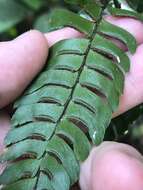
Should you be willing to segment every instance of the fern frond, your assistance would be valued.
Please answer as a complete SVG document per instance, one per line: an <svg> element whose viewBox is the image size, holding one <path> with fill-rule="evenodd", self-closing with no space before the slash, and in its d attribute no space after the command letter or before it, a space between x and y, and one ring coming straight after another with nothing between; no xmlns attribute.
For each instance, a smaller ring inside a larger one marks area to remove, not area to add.
<svg viewBox="0 0 143 190"><path fill-rule="evenodd" d="M120 9L111 7L110 5L108 8L108 9L110 13L114 16L122 16L129 17L137 19L141 21L143 21L143 15L141 14L137 14L139 13L128 10Z"/></svg>
<svg viewBox="0 0 143 190"><path fill-rule="evenodd" d="M1 190L41 190L45 189L52 190L69 190L70 186L78 180L80 168L80 163L86 159L91 149L92 143L97 145L101 143L104 137L104 133L110 122L112 117L112 113L116 110L119 104L119 98L123 92L125 73L129 71L130 65L129 59L125 52L118 47L106 37L111 37L119 40L124 43L131 53L134 53L136 49L136 41L133 36L126 31L105 21L103 15L105 7L97 4L90 4L86 3L83 7L84 11L93 19L90 20L83 18L79 15L63 9L58 9L51 13L47 21L49 31L61 28L65 26L70 26L85 34L85 38L78 38L60 41L51 48L50 55L47 66L44 69L25 92L23 96L15 103L15 112L12 118L12 127L5 140L5 143L8 148L4 154L0 157L1 162L9 161L9 163L0 177L0 183L2 186ZM111 7L110 12L115 15L129 16L139 18L141 17L133 13L128 12L119 9L116 13Z"/></svg>

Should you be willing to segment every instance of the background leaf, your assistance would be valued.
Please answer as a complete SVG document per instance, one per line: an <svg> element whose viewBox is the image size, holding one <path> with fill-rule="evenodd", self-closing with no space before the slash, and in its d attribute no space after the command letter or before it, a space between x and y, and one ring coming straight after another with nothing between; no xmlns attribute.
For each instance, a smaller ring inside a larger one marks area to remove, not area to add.
<svg viewBox="0 0 143 190"><path fill-rule="evenodd" d="M23 6L13 0L0 0L0 32L3 32L11 27L24 19L27 15L28 14L31 12L28 10Z"/></svg>
<svg viewBox="0 0 143 190"><path fill-rule="evenodd" d="M131 7L139 12L143 12L143 0L127 0L128 3Z"/></svg>
<svg viewBox="0 0 143 190"><path fill-rule="evenodd" d="M41 8L45 2L45 0L40 1L42 0L22 0L22 2L26 3L28 6L35 10L37 10Z"/></svg>
<svg viewBox="0 0 143 190"><path fill-rule="evenodd" d="M91 0L65 0L65 2L72 4L79 4L84 5L85 4L90 2L88 1L94 2Z"/></svg>

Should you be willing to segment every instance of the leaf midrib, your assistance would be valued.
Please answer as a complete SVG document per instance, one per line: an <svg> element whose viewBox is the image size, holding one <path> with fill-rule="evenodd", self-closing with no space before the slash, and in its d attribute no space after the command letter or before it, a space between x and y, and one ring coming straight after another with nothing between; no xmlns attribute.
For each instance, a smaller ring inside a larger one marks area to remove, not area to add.
<svg viewBox="0 0 143 190"><path fill-rule="evenodd" d="M94 25L93 31L90 38L88 46L84 54L83 62L82 63L80 69L79 69L77 78L73 87L71 91L70 97L69 98L65 105L64 109L60 117L59 118L55 127L55 130L53 133L53 134L49 140L48 139L47 144L48 146L48 141L55 135L55 131L56 131L57 127L61 121L66 112L67 109L69 105L73 98L74 92L76 88L76 87L79 83L80 77L82 73L84 66L85 68L86 61L92 45L92 41L93 41L95 36L97 33L98 27L102 19L103 12L106 7L107 6L103 7L99 17L97 21L95 23L95 27ZM40 174L40 166L37 172L37 179L34 189L36 190L37 188L39 178ZM42 157L44 158L46 154L46 151L44 152ZM42 162L42 159L41 160Z"/></svg>

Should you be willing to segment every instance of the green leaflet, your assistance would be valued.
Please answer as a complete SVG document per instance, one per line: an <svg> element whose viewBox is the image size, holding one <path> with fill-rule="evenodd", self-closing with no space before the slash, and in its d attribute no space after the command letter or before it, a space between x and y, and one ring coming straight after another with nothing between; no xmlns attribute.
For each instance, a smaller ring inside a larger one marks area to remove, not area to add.
<svg viewBox="0 0 143 190"><path fill-rule="evenodd" d="M1 188L4 190L17 190L15 189L24 190L29 190L34 189L34 187L36 182L36 178L32 178L30 179L26 179L18 181L9 185L6 185L8 186ZM10 174L13 175L13 173ZM3 184L2 181L1 184Z"/></svg>
<svg viewBox="0 0 143 190"><path fill-rule="evenodd" d="M105 35L112 37L116 38L114 39L118 39L125 43L128 47L127 47L130 51L131 53L135 53L136 49L136 41L133 36L126 31L122 29L119 27L115 26L112 24L108 22L103 19L99 26L98 31Z"/></svg>
<svg viewBox="0 0 143 190"><path fill-rule="evenodd" d="M125 16L138 19L139 20L143 21L143 15L139 14L136 12L131 11L127 10L124 10L123 8L123 10L116 8L109 7L108 9L112 15L117 16Z"/></svg>
<svg viewBox="0 0 143 190"><path fill-rule="evenodd" d="M5 139L5 144L8 148L0 158L0 162L10 161L0 178L1 190L41 190L45 189L52 190L69 190L70 186L78 180L80 169L80 163L86 159L91 149L92 144L100 144L103 140L105 131L111 120L113 112L118 108L120 95L123 93L125 73L129 71L130 65L129 59L125 52L118 47L106 37L110 37L118 39L125 44L132 54L136 51L136 41L133 36L126 31L105 21L103 17L104 8L97 4L88 4L86 1L82 9L92 17L92 21L81 17L77 14L63 9L57 9L47 17L47 21L40 21L41 26L47 24L44 30L51 31L66 26L70 26L84 33L86 37L63 40L54 45L50 51L50 57L47 64L44 69L25 92L23 96L17 100L14 106L16 110L12 118L12 127ZM131 16L131 17L140 18L137 14L123 10L118 9L116 15ZM79 3L83 1L71 1L74 3Z"/></svg>
<svg viewBox="0 0 143 190"><path fill-rule="evenodd" d="M63 9L55 9L55 11L52 11L49 18L49 15L44 15L38 20L36 24L36 28L39 29L43 28L42 32L47 32L47 28L49 29L48 32L53 31L53 30L62 28L64 26L72 26L74 28L78 28L78 30L86 34L87 35L91 35L91 34L93 30L94 24L81 17L80 17L76 14L70 11ZM41 25L44 21L44 25L46 26L45 30ZM47 19L44 18L47 17ZM51 17L52 19L52 20L50 19Z"/></svg>
<svg viewBox="0 0 143 190"><path fill-rule="evenodd" d="M99 7L97 3L93 2L89 3L88 3L83 6L83 10L91 16L91 18L92 18L96 21L99 19L102 11L102 8L100 6Z"/></svg>

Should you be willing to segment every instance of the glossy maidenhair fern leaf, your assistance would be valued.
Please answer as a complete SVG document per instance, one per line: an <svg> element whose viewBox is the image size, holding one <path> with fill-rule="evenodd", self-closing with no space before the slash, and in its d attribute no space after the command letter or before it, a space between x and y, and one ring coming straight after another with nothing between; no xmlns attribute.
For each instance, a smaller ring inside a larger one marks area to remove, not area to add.
<svg viewBox="0 0 143 190"><path fill-rule="evenodd" d="M103 19L104 7L91 3L84 6L84 11L89 15L90 19L83 18L77 14L63 9L57 9L49 16L48 25L50 30L58 29L64 26L70 26L84 33L85 37L66 40L59 42L52 47L50 54L50 58L47 65L33 83L26 91L24 95L15 104L16 111L12 118L12 127L5 140L7 148L5 152L1 157L1 162L8 161L8 165L0 177L1 190L67 190L78 180L80 167L79 163L87 158L91 147L91 142L98 145L103 139L106 127L109 125L113 112L117 109L119 102L119 98L123 91L124 83L124 74L129 71L130 64L128 56L122 50L109 40L110 37L121 40L127 46L131 53L134 53L136 49L136 42L132 35L120 28L109 23ZM109 12L115 15L136 17L140 17L134 13L125 11L119 9L109 8Z"/></svg>

